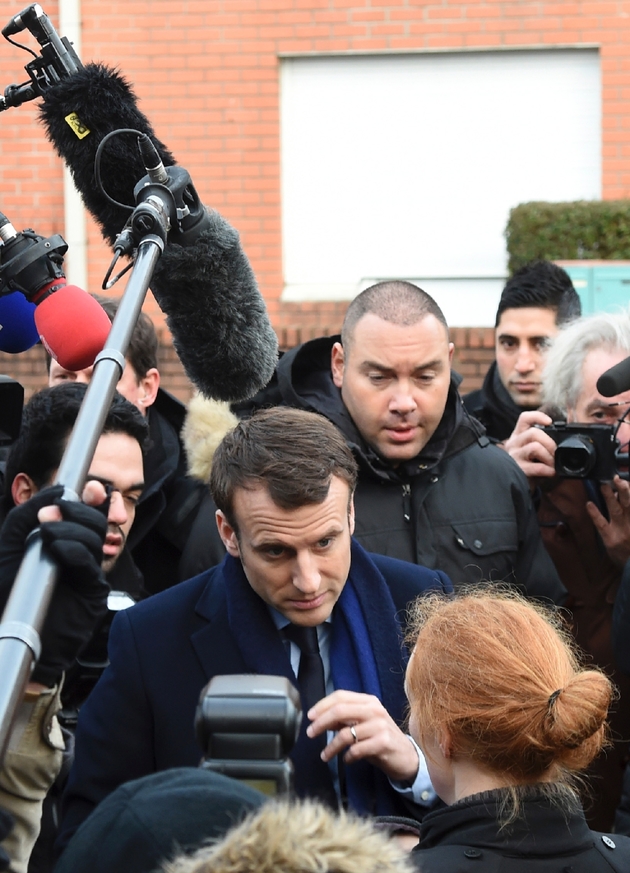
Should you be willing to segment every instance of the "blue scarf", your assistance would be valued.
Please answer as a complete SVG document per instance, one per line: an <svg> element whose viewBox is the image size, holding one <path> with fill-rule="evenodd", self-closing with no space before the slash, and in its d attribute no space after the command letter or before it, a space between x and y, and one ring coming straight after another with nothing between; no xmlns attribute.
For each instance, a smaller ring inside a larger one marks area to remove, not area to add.
<svg viewBox="0 0 630 873"><path fill-rule="evenodd" d="M403 684L406 655L402 648L402 635L393 600L384 578L367 553L359 544L353 541L350 573L333 613L331 648L331 669L334 687L375 695L380 699L394 720L401 724L406 704ZM295 678L281 638L265 604L249 585L239 561L227 556L223 565L230 627L249 669L255 673L287 676L296 685ZM346 789L350 807L359 813L383 815L400 813L400 804L395 804L395 793L384 774L365 760L345 767ZM309 742L302 731L291 756L298 775L303 742ZM298 777L295 783L299 794L305 793L303 780Z"/></svg>

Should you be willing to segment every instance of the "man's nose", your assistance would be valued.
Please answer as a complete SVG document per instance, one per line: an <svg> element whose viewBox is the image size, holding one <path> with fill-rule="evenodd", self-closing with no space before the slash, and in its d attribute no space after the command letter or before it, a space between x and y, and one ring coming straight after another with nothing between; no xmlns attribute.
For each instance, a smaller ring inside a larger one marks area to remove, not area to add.
<svg viewBox="0 0 630 873"><path fill-rule="evenodd" d="M128 514L126 505L123 496L120 491L113 490L111 494L108 515L108 521L110 524L121 525L125 524L128 519Z"/></svg>
<svg viewBox="0 0 630 873"><path fill-rule="evenodd" d="M412 383L400 380L395 386L390 399L389 407L390 411L405 415L415 411L417 404Z"/></svg>
<svg viewBox="0 0 630 873"><path fill-rule="evenodd" d="M293 583L298 590L305 594L313 594L318 591L321 583L321 576L319 572L315 558L310 552L305 550L304 552L298 552L295 561L293 572Z"/></svg>
<svg viewBox="0 0 630 873"><path fill-rule="evenodd" d="M522 343L519 347L515 365L515 369L520 373L528 373L535 369L535 363L532 351L527 343Z"/></svg>
<svg viewBox="0 0 630 873"><path fill-rule="evenodd" d="M89 384L91 380L93 371L93 367L89 367L81 370L75 371L75 381L81 383L85 384Z"/></svg>

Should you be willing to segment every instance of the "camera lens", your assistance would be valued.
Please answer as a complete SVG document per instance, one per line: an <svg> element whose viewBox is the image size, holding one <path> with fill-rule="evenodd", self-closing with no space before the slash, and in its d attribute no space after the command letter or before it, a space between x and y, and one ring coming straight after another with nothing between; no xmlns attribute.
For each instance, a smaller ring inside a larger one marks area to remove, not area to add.
<svg viewBox="0 0 630 873"><path fill-rule="evenodd" d="M561 475L569 477L586 478L596 463L596 452L593 443L585 437L576 435L567 438L557 446L555 457L555 469Z"/></svg>

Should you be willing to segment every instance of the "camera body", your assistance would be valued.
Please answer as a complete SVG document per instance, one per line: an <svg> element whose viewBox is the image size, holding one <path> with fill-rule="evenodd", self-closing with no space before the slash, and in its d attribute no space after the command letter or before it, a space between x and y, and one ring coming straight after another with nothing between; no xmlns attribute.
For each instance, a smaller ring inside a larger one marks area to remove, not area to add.
<svg viewBox="0 0 630 873"><path fill-rule="evenodd" d="M557 445L555 456L555 469L558 476L566 478L593 479L602 482L610 482L618 472L617 465L617 452L619 445L615 435L616 429L614 425L570 423L558 421L541 429L552 438Z"/></svg>

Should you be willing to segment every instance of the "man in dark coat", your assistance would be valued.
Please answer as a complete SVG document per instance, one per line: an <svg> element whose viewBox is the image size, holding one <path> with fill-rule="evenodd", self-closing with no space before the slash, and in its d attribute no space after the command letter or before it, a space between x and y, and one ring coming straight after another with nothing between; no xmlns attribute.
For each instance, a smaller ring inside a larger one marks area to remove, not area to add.
<svg viewBox="0 0 630 873"><path fill-rule="evenodd" d="M494 442L502 442L510 436L522 411L539 408L541 401L542 375L547 351L560 326L581 314L580 300L566 271L549 261L533 261L518 270L508 281L501 295L495 323L495 361L486 374L482 388L464 396L463 401L468 411L484 425L487 434Z"/></svg>
<svg viewBox="0 0 630 873"><path fill-rule="evenodd" d="M376 284L359 295L349 306L340 337L316 339L285 354L277 367L276 382L254 399L252 406L280 403L322 413L340 429L359 463L359 478L355 497L356 539L370 551L445 571L456 587L485 579L516 584L529 595L561 603L565 593L542 542L526 479L505 452L492 445L481 427L464 409L451 373L452 346L443 314L432 298L411 283L395 281Z"/></svg>
<svg viewBox="0 0 630 873"><path fill-rule="evenodd" d="M620 794L623 771L630 747L630 679L616 671L611 637L612 615L624 565L630 557L630 484L616 476L612 482L588 478L560 478L555 473L556 441L540 427L551 425L553 419L541 411L523 413L505 447L529 478L536 492L542 537L568 593L566 606L570 613L573 633L579 645L619 686L621 697L614 705L610 719L613 748L597 758L591 769L593 802L586 799L585 809L590 826L602 830L610 829ZM630 436L628 417L630 390L613 397L604 397L597 388L599 376L630 355L630 317L627 312L600 313L580 319L564 327L557 336L547 358L543 388L544 406L554 410L554 419L561 417L572 423L614 425L622 453L627 453Z"/></svg>
<svg viewBox="0 0 630 873"><path fill-rule="evenodd" d="M137 507L135 520L127 541L127 545L110 580L111 587L129 591L131 577L136 577L136 588L147 595L168 587L186 578L180 570L180 562L198 510L206 491L203 484L187 475L186 459L180 435L186 412L185 405L160 387L160 375L158 367L158 339L153 323L145 313L140 313L128 346L125 368L116 389L146 417L150 433L145 459L145 488ZM77 371L66 370L53 360L49 360L49 386L70 382L88 383L91 379L93 367ZM223 551L217 535L211 530L206 548L214 559L204 566L209 567L222 558ZM114 320L120 300L94 295L110 318ZM186 559L193 560L190 552Z"/></svg>
<svg viewBox="0 0 630 873"><path fill-rule="evenodd" d="M366 553L351 537L354 526L353 494L357 466L340 433L322 417L296 410L274 408L243 422L223 440L214 456L211 481L219 531L228 553L223 564L117 615L110 636L110 665L80 713L75 762L70 776L61 838L62 844L97 804L121 783L167 767L197 765L202 752L195 739L193 719L200 691L214 675L248 673L283 675L301 687L304 716L300 735L292 753L297 793L324 797L333 804L343 796L350 807L363 813L391 814L408 810L408 801L419 817L434 797L421 753L399 727L405 715L404 656L399 622L407 604L426 589L451 590L450 581L441 573ZM319 651L321 694L312 700L301 678L302 645L293 638L314 630L316 642L308 657Z"/></svg>

